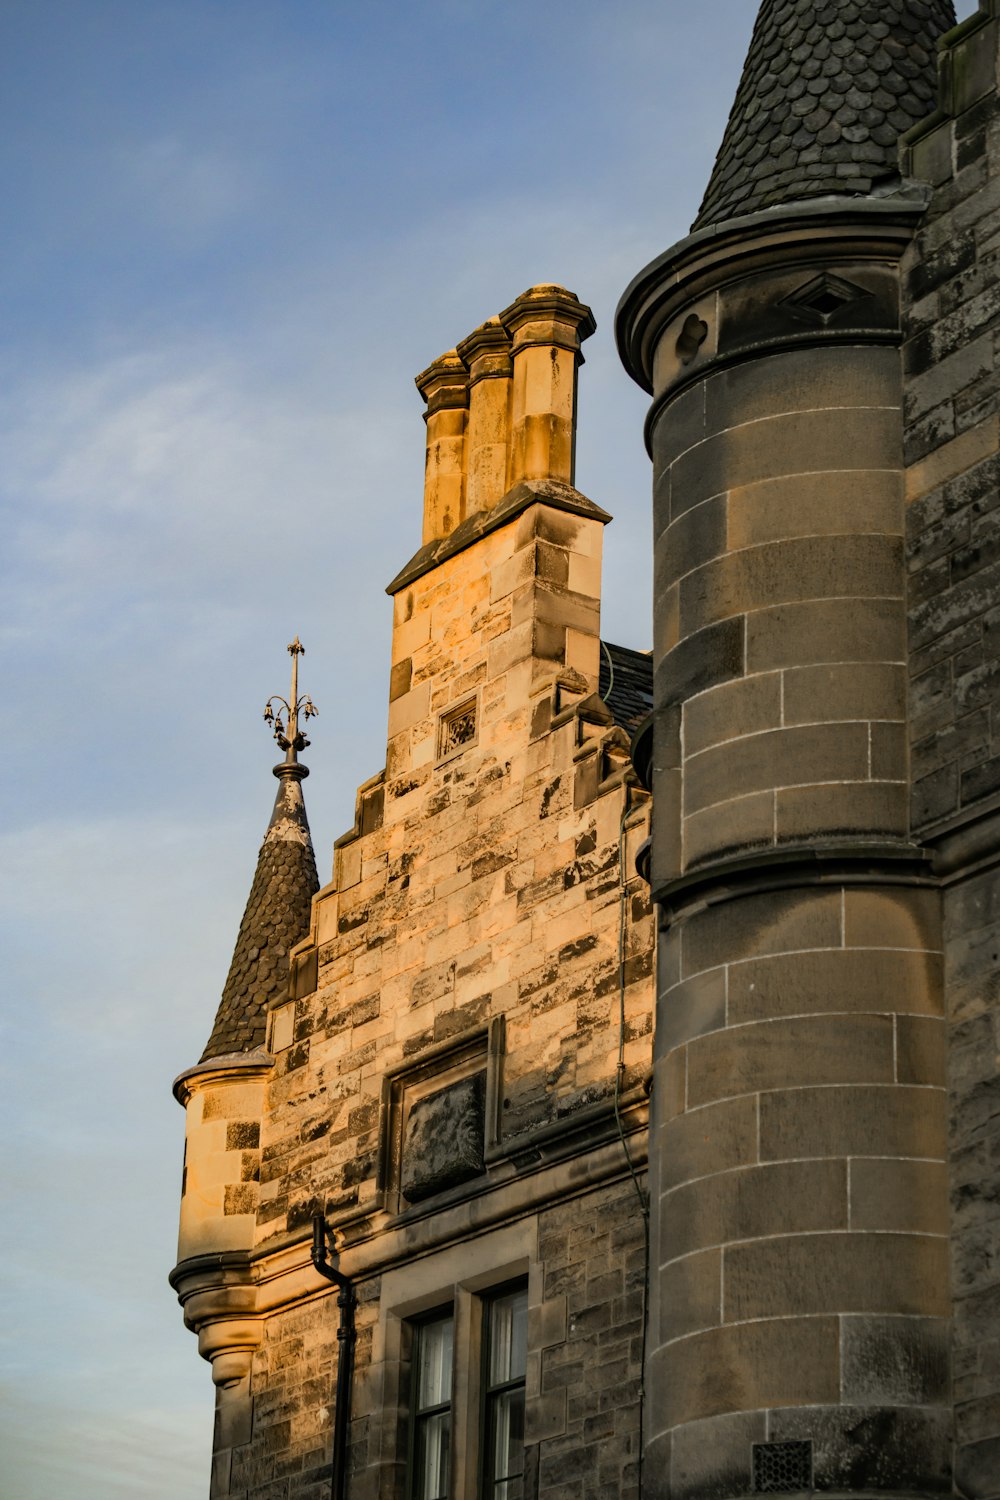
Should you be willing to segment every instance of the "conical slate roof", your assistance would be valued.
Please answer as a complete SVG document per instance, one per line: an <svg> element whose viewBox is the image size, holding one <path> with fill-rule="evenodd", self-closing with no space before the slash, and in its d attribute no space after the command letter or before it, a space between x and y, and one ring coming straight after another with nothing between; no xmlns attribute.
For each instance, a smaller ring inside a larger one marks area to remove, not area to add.
<svg viewBox="0 0 1000 1500"><path fill-rule="evenodd" d="M868 194L877 181L897 171L899 136L934 109L937 84L935 45L942 32L956 23L952 0L763 0L732 112L694 230L783 203L833 194Z"/></svg>
<svg viewBox="0 0 1000 1500"><path fill-rule="evenodd" d="M264 1044L268 1003L288 994L289 950L309 933L311 899L319 885L301 783L308 770L293 758L274 768L280 782L270 822L259 853L257 867L211 1036L200 1061L251 1050Z"/></svg>

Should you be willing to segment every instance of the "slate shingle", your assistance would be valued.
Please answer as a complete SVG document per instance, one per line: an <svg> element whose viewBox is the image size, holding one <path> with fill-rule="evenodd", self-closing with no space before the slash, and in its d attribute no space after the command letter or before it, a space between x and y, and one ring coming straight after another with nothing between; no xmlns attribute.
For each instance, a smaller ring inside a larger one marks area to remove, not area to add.
<svg viewBox="0 0 1000 1500"><path fill-rule="evenodd" d="M301 786L302 767L283 769L272 815L259 853L254 879L243 917L213 1030L201 1060L252 1050L264 1044L268 1004L287 995L290 949L308 934L312 897L319 885Z"/></svg>
<svg viewBox="0 0 1000 1500"><path fill-rule="evenodd" d="M637 651L602 641L599 686L599 694L613 714L615 720L631 737L641 721L651 712L653 705L653 666L651 653Z"/></svg>
<svg viewBox="0 0 1000 1500"><path fill-rule="evenodd" d="M936 41L956 21L952 0L763 0L732 112L694 230L780 204L832 194L869 194L875 184L898 171L898 136L935 109L937 84Z"/></svg>

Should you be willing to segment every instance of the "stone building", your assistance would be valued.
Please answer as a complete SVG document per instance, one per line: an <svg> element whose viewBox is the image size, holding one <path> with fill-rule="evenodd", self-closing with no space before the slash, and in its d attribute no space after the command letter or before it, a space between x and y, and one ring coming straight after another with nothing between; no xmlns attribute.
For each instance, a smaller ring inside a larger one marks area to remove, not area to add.
<svg viewBox="0 0 1000 1500"><path fill-rule="evenodd" d="M619 304L617 337L626 369L654 397L646 428L654 472L654 721L636 751L655 801L648 869L660 929L650 1159L651 1228L645 1466L648 1494L683 1500L767 1491L1000 1496L1000 1198L997 1058L1000 747L998 740L1000 205L997 6L989 0L959 29L945 0L764 0L730 124L693 233L640 272Z"/></svg>
<svg viewBox="0 0 1000 1500"><path fill-rule="evenodd" d="M355 827L336 843L332 880L319 891L301 791L305 712L293 685L276 801L209 1048L174 1087L188 1115L176 1288L218 1389L211 1496L247 1500L429 1500L633 1500L731 1500L760 1492L1000 1500L1000 284L1000 3L987 0L958 28L950 0L763 0L733 112L694 231L639 274L621 299L616 326L624 367L653 397L646 430L654 477L653 656L600 640L600 536L609 517L572 483L576 379L591 312L561 287L533 287L417 377L428 421L423 545L392 583L394 625L386 767L358 792Z"/></svg>
<svg viewBox="0 0 1000 1500"><path fill-rule="evenodd" d="M647 885L635 871L650 804L629 762L629 737L651 707L650 656L603 643L599 635L602 534L609 515L572 485L579 346L595 327L589 309L558 286L534 287L417 377L428 423L423 545L390 585L394 614L386 767L358 790L355 826L336 843L331 881L319 890L301 793L304 708L280 718L279 790L215 1025L202 1061L175 1085L187 1113L186 1171L175 1287L217 1384L217 1417L211 1495L306 1500L330 1494L338 1303L311 1259L314 1215L324 1215L357 1304L349 1431L350 1497L567 1493L592 1474L614 1495L635 1491L646 1254L644 1172L652 1018L653 923Z"/></svg>

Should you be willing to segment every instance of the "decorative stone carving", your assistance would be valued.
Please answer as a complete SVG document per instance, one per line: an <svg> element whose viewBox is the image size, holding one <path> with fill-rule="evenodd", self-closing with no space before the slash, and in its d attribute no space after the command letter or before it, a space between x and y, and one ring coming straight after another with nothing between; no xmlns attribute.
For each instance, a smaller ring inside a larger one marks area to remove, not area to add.
<svg viewBox="0 0 1000 1500"><path fill-rule="evenodd" d="M417 1202L478 1175L484 1171L485 1073L480 1071L418 1101L410 1109L404 1133L401 1186L404 1195L410 1202Z"/></svg>

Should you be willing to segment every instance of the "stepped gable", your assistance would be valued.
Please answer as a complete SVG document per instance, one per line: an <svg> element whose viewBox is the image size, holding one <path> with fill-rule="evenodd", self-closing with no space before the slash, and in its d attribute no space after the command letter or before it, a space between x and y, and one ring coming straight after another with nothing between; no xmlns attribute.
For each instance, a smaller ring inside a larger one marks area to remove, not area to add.
<svg viewBox="0 0 1000 1500"><path fill-rule="evenodd" d="M200 1061L252 1050L264 1044L268 1004L288 995L289 951L309 933L311 900L319 885L301 784L307 768L290 759L273 769L280 782L269 826L259 852L256 870L212 1033Z"/></svg>
<svg viewBox="0 0 1000 1500"><path fill-rule="evenodd" d="M898 171L898 143L900 135L934 110L937 86L936 41L956 21L952 0L765 0L759 12L735 103L694 230L792 201L836 194L863 195Z"/></svg>
<svg viewBox="0 0 1000 1500"><path fill-rule="evenodd" d="M651 653L615 645L602 640L598 695L605 701L615 720L631 737L638 726L653 709L653 665Z"/></svg>

